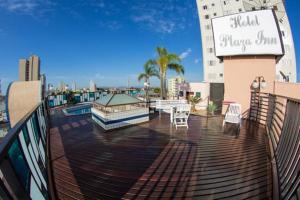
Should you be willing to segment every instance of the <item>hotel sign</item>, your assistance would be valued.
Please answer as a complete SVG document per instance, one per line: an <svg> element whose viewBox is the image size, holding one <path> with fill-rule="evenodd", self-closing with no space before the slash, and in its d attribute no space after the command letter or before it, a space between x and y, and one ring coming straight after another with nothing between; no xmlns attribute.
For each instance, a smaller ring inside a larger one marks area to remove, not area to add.
<svg viewBox="0 0 300 200"><path fill-rule="evenodd" d="M271 10L263 10L259 11L255 11L236 14L223 17L214 18L212 19L213 31L215 47L215 53L217 57L223 56L246 55L283 55L284 53L281 36L279 32L278 24L275 18L275 13Z"/></svg>

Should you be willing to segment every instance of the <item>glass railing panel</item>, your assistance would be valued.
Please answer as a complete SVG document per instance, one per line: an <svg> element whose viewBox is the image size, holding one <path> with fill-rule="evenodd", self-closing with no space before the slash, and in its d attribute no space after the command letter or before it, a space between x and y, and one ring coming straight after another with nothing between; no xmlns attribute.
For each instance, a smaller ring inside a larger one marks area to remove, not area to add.
<svg viewBox="0 0 300 200"><path fill-rule="evenodd" d="M10 131L4 139L1 147L0 156L0 198L6 196L10 199L31 199L38 200L49 199L49 190L47 168L48 159L46 152L47 125L45 115L46 113L42 104L41 104L30 113L29 113L14 127Z"/></svg>
<svg viewBox="0 0 300 200"><path fill-rule="evenodd" d="M30 171L29 167L28 167L22 152L21 150L19 141L16 139L11 146L8 151L8 156L12 166L20 181L25 189L25 190L29 192L30 188Z"/></svg>

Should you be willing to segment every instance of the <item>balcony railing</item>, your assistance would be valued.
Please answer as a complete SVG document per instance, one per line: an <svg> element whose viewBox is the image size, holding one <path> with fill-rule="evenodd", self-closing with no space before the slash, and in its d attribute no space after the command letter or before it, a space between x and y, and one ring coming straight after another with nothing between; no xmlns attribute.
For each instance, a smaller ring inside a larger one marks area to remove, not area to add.
<svg viewBox="0 0 300 200"><path fill-rule="evenodd" d="M250 119L266 126L271 150L273 173L273 184L274 198L285 199L300 199L300 100L290 98L266 93L252 93L251 98L251 105L249 117Z"/></svg>
<svg viewBox="0 0 300 200"><path fill-rule="evenodd" d="M38 105L18 122L8 133L3 140L0 146L0 196L4 199L36 199L40 200L45 199L50 199L52 189L51 184L49 184L50 177L48 177L50 168L48 166L48 154L48 126L47 111L44 102Z"/></svg>

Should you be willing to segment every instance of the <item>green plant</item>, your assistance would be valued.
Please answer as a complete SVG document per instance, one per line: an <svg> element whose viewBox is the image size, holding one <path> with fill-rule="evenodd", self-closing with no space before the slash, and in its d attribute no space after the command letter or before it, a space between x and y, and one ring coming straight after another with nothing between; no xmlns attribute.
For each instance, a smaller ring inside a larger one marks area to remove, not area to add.
<svg viewBox="0 0 300 200"><path fill-rule="evenodd" d="M160 89L161 88L157 87L153 89L153 92L157 94L160 93Z"/></svg>
<svg viewBox="0 0 300 200"><path fill-rule="evenodd" d="M217 110L217 106L218 105L214 104L214 102L210 101L208 107L208 112L212 113L210 114L215 114L213 113Z"/></svg>
<svg viewBox="0 0 300 200"><path fill-rule="evenodd" d="M200 97L196 96L193 97L192 95L189 99L189 101L192 105L192 111L196 111L196 107L195 109L196 104L198 104L202 99Z"/></svg>
<svg viewBox="0 0 300 200"><path fill-rule="evenodd" d="M77 103L73 92L71 91L66 94L65 93L66 96L68 106L69 105L73 105Z"/></svg>
<svg viewBox="0 0 300 200"><path fill-rule="evenodd" d="M143 78L145 82L145 83L149 84L147 88L146 89L146 101L150 100L149 99L149 94L148 92L150 84L150 77L154 76L159 77L157 69L152 65L150 64L152 63L148 62L146 64L145 62L144 68L144 72L140 74L139 73L138 79L140 82Z"/></svg>
<svg viewBox="0 0 300 200"><path fill-rule="evenodd" d="M166 99L166 74L168 69L174 70L175 71L179 74L184 74L184 67L180 64L181 60L179 56L173 53L169 53L166 48L161 47L157 47L156 50L158 55L157 59L151 59L147 62L150 66L157 67L159 70L160 86L161 90L160 91L160 95L162 99Z"/></svg>

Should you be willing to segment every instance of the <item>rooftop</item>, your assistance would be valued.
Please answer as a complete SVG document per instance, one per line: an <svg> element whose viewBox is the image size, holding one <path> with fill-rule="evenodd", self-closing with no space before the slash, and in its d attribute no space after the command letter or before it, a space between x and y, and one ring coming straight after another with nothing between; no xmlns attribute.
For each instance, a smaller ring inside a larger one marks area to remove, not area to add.
<svg viewBox="0 0 300 200"><path fill-rule="evenodd" d="M101 98L95 101L95 102L99 104L107 107L112 106L124 105L129 104L135 104L144 102L136 98L126 94L107 94Z"/></svg>
<svg viewBox="0 0 300 200"><path fill-rule="evenodd" d="M51 109L51 125L50 134L52 171L58 196L61 199L109 199L114 198L118 199L163 198L189 198L214 199L220 198L237 199L243 199L247 198L262 199L270 198L272 182L270 164L266 147L267 141L264 128L252 122L244 122L239 135L236 135L236 127L232 126L222 130L222 117L210 117L190 116L189 129L182 128L177 130L169 124L169 115L153 115L150 122L127 128L106 132L94 123L89 115L65 117L59 109Z"/></svg>

